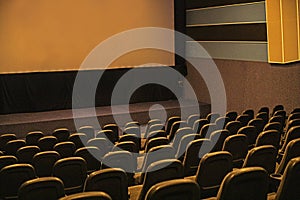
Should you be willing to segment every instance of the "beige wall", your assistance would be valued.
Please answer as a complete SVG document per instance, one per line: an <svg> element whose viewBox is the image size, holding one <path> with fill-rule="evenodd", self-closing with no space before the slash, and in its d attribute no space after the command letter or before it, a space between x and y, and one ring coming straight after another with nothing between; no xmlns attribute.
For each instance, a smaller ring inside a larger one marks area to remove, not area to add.
<svg viewBox="0 0 300 200"><path fill-rule="evenodd" d="M117 33L134 28L149 26L155 26L173 29L174 20L173 12L174 9L173 0L130 0L126 1L122 0L0 0L0 73L39 71L45 71L68 70L77 69L91 50L102 41ZM113 66L132 66L147 63L159 63L170 65L174 62L173 55L160 51L144 50L146 51L137 51L124 56L115 62Z"/></svg>
<svg viewBox="0 0 300 200"><path fill-rule="evenodd" d="M222 76L226 90L227 100L227 110L234 110L240 112L247 108L251 108L257 111L260 107L265 106L272 108L277 104L283 104L288 112L295 107L300 107L300 63L296 63L287 65L271 65L267 63L259 62L233 61L231 60L214 60ZM207 88L200 75L195 70L192 66L188 66L188 74L187 79L193 86L199 100L200 101L210 103L210 97ZM196 60L200 62L202 60Z"/></svg>

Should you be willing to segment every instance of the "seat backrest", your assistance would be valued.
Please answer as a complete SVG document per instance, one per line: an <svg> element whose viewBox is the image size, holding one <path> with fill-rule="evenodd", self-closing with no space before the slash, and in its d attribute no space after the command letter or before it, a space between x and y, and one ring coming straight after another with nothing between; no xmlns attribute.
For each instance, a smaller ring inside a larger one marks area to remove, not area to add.
<svg viewBox="0 0 300 200"><path fill-rule="evenodd" d="M230 122L230 118L228 117L220 117L216 119L215 123L216 125L218 130L220 130L224 129L228 122L229 123Z"/></svg>
<svg viewBox="0 0 300 200"><path fill-rule="evenodd" d="M35 178L35 174L34 169L31 165L27 164L14 164L5 167L1 169L0 174L0 199L15 198L17 197L19 187L26 181Z"/></svg>
<svg viewBox="0 0 300 200"><path fill-rule="evenodd" d="M266 107L261 107L258 111L258 113L264 112L267 113L268 117L269 115L269 111L270 113L269 107L268 107L264 106Z"/></svg>
<svg viewBox="0 0 300 200"><path fill-rule="evenodd" d="M239 114L235 111L229 111L224 115L230 119L230 121L235 121L238 115Z"/></svg>
<svg viewBox="0 0 300 200"><path fill-rule="evenodd" d="M167 145L169 144L169 140L165 137L156 137L158 138L153 138L147 141L145 145L145 153L147 153L151 148L162 145Z"/></svg>
<svg viewBox="0 0 300 200"><path fill-rule="evenodd" d="M111 151L112 147L113 147L113 143L107 139L105 138L93 138L95 139L91 139L87 142L87 146L94 146L98 148L101 152L103 152L102 154L104 155L110 151Z"/></svg>
<svg viewBox="0 0 300 200"><path fill-rule="evenodd" d="M58 142L62 142L67 141L70 135L70 131L66 128L60 128L55 130L54 130L52 134L52 135L56 137Z"/></svg>
<svg viewBox="0 0 300 200"><path fill-rule="evenodd" d="M222 130L218 130L213 132L211 135L210 139L213 146L212 150L210 151L212 152L221 151L223 147L225 141L228 136L230 136L230 134L228 130L224 129Z"/></svg>
<svg viewBox="0 0 300 200"><path fill-rule="evenodd" d="M42 178L38 178L26 181L26 182L21 185L18 191L18 199L21 200L41 200L41 199L45 200L58 199L65 196L64 187L63 182L59 179L55 177L44 177Z"/></svg>
<svg viewBox="0 0 300 200"><path fill-rule="evenodd" d="M147 123L144 136L146 139L147 134L148 135L150 127L153 125L158 124L162 124L161 120L159 119L150 119Z"/></svg>
<svg viewBox="0 0 300 200"><path fill-rule="evenodd" d="M16 156L17 150L20 148L25 146L26 144L27 143L23 140L18 139L16 140L12 140L8 141L4 147L4 151L5 151L7 155L12 155Z"/></svg>
<svg viewBox="0 0 300 200"><path fill-rule="evenodd" d="M189 127L183 127L185 128L181 128L177 130L172 141L171 140L172 146L177 153L177 151L178 147L181 140L183 136L190 134L194 133L193 132L193 130Z"/></svg>
<svg viewBox="0 0 300 200"><path fill-rule="evenodd" d="M250 150L247 155L243 164L243 168L248 167L261 167L263 168L270 174L274 173L276 165L276 163L277 151L275 147L271 145L266 145L262 146L256 147Z"/></svg>
<svg viewBox="0 0 300 200"><path fill-rule="evenodd" d="M139 150L137 146L134 142L130 141L124 141L126 142L122 142L116 143L112 149L112 151L128 151L132 153L139 153Z"/></svg>
<svg viewBox="0 0 300 200"><path fill-rule="evenodd" d="M258 133L255 127L253 126L243 126L245 127L242 127L238 130L237 134L242 134L246 135L248 143L249 148L250 147L253 147L256 141L258 134Z"/></svg>
<svg viewBox="0 0 300 200"><path fill-rule="evenodd" d="M26 146L19 148L16 154L18 159L19 163L25 163L32 164L32 160L35 154L40 152L40 148L37 146Z"/></svg>
<svg viewBox="0 0 300 200"><path fill-rule="evenodd" d="M205 124L209 124L209 121L206 119L199 119L195 121L193 127L192 127L194 131L194 133L200 133L200 131Z"/></svg>
<svg viewBox="0 0 300 200"><path fill-rule="evenodd" d="M288 121L287 126L286 124L287 128L287 131L291 130L289 129L296 126L300 126L300 119L293 119L295 120Z"/></svg>
<svg viewBox="0 0 300 200"><path fill-rule="evenodd" d="M88 139L88 137L83 133L74 133L70 135L69 140L70 141L74 143L77 150L78 149L82 147L86 146Z"/></svg>
<svg viewBox="0 0 300 200"><path fill-rule="evenodd" d="M246 109L248 110L244 110L242 113L242 114L246 114L250 116L250 119L253 119L254 117L254 110L252 109Z"/></svg>
<svg viewBox="0 0 300 200"><path fill-rule="evenodd" d="M256 141L255 147L256 145L256 147L264 145L270 145L274 146L277 150L279 150L280 140L280 135L279 131L275 130L267 130L269 131L264 131L260 133Z"/></svg>
<svg viewBox="0 0 300 200"><path fill-rule="evenodd" d="M187 147L185 155L183 162L184 168L184 175L187 176L191 176L196 174L199 163L201 159L205 154L210 152L212 148L211 145L211 143L209 139L198 139L189 143L189 144Z"/></svg>
<svg viewBox="0 0 300 200"><path fill-rule="evenodd" d="M201 193L201 199L204 198L213 197L211 196L216 196L223 179L228 173L232 171L232 155L228 152L222 151L218 151L220 152L209 153L205 155L204 155L199 164L199 166L196 175L196 180L200 187Z"/></svg>
<svg viewBox="0 0 300 200"><path fill-rule="evenodd" d="M291 114L296 113L300 113L300 107L297 107L293 109L291 113Z"/></svg>
<svg viewBox="0 0 300 200"><path fill-rule="evenodd" d="M83 126L78 129L78 133L83 133L87 136L87 140L94 138L95 138L95 130L93 126Z"/></svg>
<svg viewBox="0 0 300 200"><path fill-rule="evenodd" d="M220 114L218 113L209 113L206 118L209 122L210 123L215 123L216 119L220 117Z"/></svg>
<svg viewBox="0 0 300 200"><path fill-rule="evenodd" d="M239 115L236 119L235 121L237 121L241 122L242 127L243 126L246 126L251 119L254 119L252 118L251 117L251 116L247 114L241 114L243 115Z"/></svg>
<svg viewBox="0 0 300 200"><path fill-rule="evenodd" d="M132 127L139 127L140 125L141 124L137 121L131 121L127 122L124 126L124 129Z"/></svg>
<svg viewBox="0 0 300 200"><path fill-rule="evenodd" d="M83 158L86 161L88 173L90 173L94 171L99 170L101 166L101 160L103 157L104 156L100 150L96 147L84 147L77 149L74 154L75 156Z"/></svg>
<svg viewBox="0 0 300 200"><path fill-rule="evenodd" d="M200 119L200 115L198 114L194 114L190 115L187 119L187 122L188 126L192 128L194 124L195 121L199 119Z"/></svg>
<svg viewBox="0 0 300 200"><path fill-rule="evenodd" d="M126 134L133 134L137 136L139 138L141 138L141 131L139 126L131 126L126 128L125 128L123 132L124 136Z"/></svg>
<svg viewBox="0 0 300 200"><path fill-rule="evenodd" d="M296 126L291 128L290 129L286 134L285 140L280 150L281 153L285 153L284 152L289 142L295 139L296 139L300 138L300 126Z"/></svg>
<svg viewBox="0 0 300 200"><path fill-rule="evenodd" d="M150 133L154 131L164 131L165 133L164 129L165 131L165 126L162 124L154 124L150 126L147 132L146 132L144 137L147 138L148 138Z"/></svg>
<svg viewBox="0 0 300 200"><path fill-rule="evenodd" d="M52 170L54 165L56 161L60 159L60 155L58 152L54 151L43 151L45 152L41 152L34 155L32 163L35 169L36 175L39 177L48 177L52 175Z"/></svg>
<svg viewBox="0 0 300 200"><path fill-rule="evenodd" d="M167 138L167 135L165 131L163 130L158 130L154 131L149 132L148 136L147 134L146 142L148 142L150 139L158 137L163 137ZM155 124L154 126L156 126Z"/></svg>
<svg viewBox="0 0 300 200"><path fill-rule="evenodd" d="M138 199L140 200L144 200L146 194L149 189L154 185L160 182L166 181L169 180L183 178L183 166L181 162L175 159L164 159L166 160L161 160L153 163L147 168L141 192L140 193Z"/></svg>
<svg viewBox="0 0 300 200"><path fill-rule="evenodd" d="M166 123L166 128L165 126L166 130L166 132L168 135L174 122L182 120L181 119L181 117L179 116L171 116L173 117L169 117Z"/></svg>
<svg viewBox="0 0 300 200"><path fill-rule="evenodd" d="M236 134L238 135L232 135L228 137L227 138L224 143L222 150L230 152L232 154L233 158L234 167L241 167L246 156L248 152L248 145L247 138L245 135L241 134Z"/></svg>
<svg viewBox="0 0 300 200"><path fill-rule="evenodd" d="M111 136L107 136L110 140L111 138L111 142L114 143L118 141L119 137L119 128L117 124L106 124L103 128L103 130L110 130L112 131L112 135Z"/></svg>
<svg viewBox="0 0 300 200"><path fill-rule="evenodd" d="M265 125L265 124L264 120L259 118L257 118L250 120L248 123L249 126L254 126L256 129L258 133L258 134L263 131L263 129Z"/></svg>
<svg viewBox="0 0 300 200"><path fill-rule="evenodd" d="M38 146L41 150L42 151L49 151L53 150L54 145L57 143L57 138L53 136L45 136L41 138L38 141Z"/></svg>
<svg viewBox="0 0 300 200"><path fill-rule="evenodd" d="M54 164L53 171L53 176L59 178L63 181L65 189L66 194L70 194L78 192L82 192L83 188L84 182L87 176L87 166L86 162L83 158L79 157L72 157L68 158L64 158L60 159Z"/></svg>
<svg viewBox="0 0 300 200"><path fill-rule="evenodd" d="M282 129L282 127L280 123L278 122L270 122L272 123L267 123L264 128L263 131L272 130L277 130L280 134L282 130L281 127Z"/></svg>
<svg viewBox="0 0 300 200"><path fill-rule="evenodd" d="M131 141L135 143L138 148L139 149L140 149L141 141L140 143L140 138L139 138L134 134L126 134L124 135L123 135L120 137L118 142L126 142Z"/></svg>
<svg viewBox="0 0 300 200"><path fill-rule="evenodd" d="M273 116L276 111L284 110L284 106L280 104L279 105L275 105L272 111L272 114Z"/></svg>
<svg viewBox="0 0 300 200"><path fill-rule="evenodd" d="M285 122L285 118L282 116L274 116L269 119L269 123L277 122L280 123L281 127L280 129L282 133Z"/></svg>
<svg viewBox="0 0 300 200"><path fill-rule="evenodd" d="M283 175L282 180L280 183L275 200L295 200L300 199L300 193L299 189L300 181L300 157L298 157L289 161L289 162L285 170Z"/></svg>
<svg viewBox="0 0 300 200"><path fill-rule="evenodd" d="M96 171L90 174L87 179L85 183L84 191L86 192L91 191L99 191L104 192L110 195L112 199L125 200L129 199L128 198L128 187L127 178L126 174L124 170L115 168L116 169L111 168L105 169L104 169Z"/></svg>
<svg viewBox="0 0 300 200"><path fill-rule="evenodd" d="M209 139L211 135L211 133L217 130L217 128L216 124L212 123L214 124L206 124L201 128L200 132L200 136L201 138L205 138Z"/></svg>
<svg viewBox="0 0 300 200"><path fill-rule="evenodd" d="M300 119L300 112L294 112L296 113L291 113L288 118L287 120L288 122L295 119Z"/></svg>
<svg viewBox="0 0 300 200"><path fill-rule="evenodd" d="M283 174L284 170L285 170L286 166L291 159L300 156L300 139L297 139L290 141L286 148L282 159L277 169L276 170L276 174Z"/></svg>
<svg viewBox="0 0 300 200"><path fill-rule="evenodd" d="M264 125L266 125L267 124L269 120L269 116L267 112L259 112L256 116L255 118L258 118L263 120L264 121Z"/></svg>
<svg viewBox="0 0 300 200"><path fill-rule="evenodd" d="M16 157L11 155L2 155L4 156L0 156L0 170L6 166L14 164L16 164L18 161Z"/></svg>
<svg viewBox="0 0 300 200"><path fill-rule="evenodd" d="M70 195L66 196L62 198L59 199L61 200L112 200L112 198L107 194L103 192L97 192L99 191L95 192L96 191L92 192L83 192Z"/></svg>
<svg viewBox="0 0 300 200"><path fill-rule="evenodd" d="M242 126L241 122L237 121L232 121L228 123L225 127L225 129L229 131L230 135L238 134L237 133L238 131Z"/></svg>
<svg viewBox="0 0 300 200"><path fill-rule="evenodd" d="M178 129L186 127L188 127L187 123L184 121L177 121L175 122L174 122L171 128L169 133L167 132L168 137L169 141L172 141Z"/></svg>
<svg viewBox="0 0 300 200"><path fill-rule="evenodd" d="M184 156L187 148L188 144L193 141L193 140L200 139L200 135L198 134L189 134L184 136L183 136L180 141L176 152L175 157L180 160L183 161Z"/></svg>
<svg viewBox="0 0 300 200"><path fill-rule="evenodd" d="M64 158L73 156L75 152L76 148L74 143L69 141L65 141L67 142L61 142L56 144L53 148L54 150L60 154L61 158Z"/></svg>
<svg viewBox="0 0 300 200"><path fill-rule="evenodd" d="M2 134L0 137L0 150L4 150L4 147L8 141L14 140L18 139L17 138L15 134Z"/></svg>
<svg viewBox="0 0 300 200"><path fill-rule="evenodd" d="M237 169L227 174L223 180L217 196L217 200L267 200L268 184L268 174L263 168L259 167L249 167L247 168Z"/></svg>
<svg viewBox="0 0 300 200"><path fill-rule="evenodd" d="M145 173L147 169L150 165L151 164L157 161L165 159L174 159L175 157L175 151L173 147L169 145L162 145L158 146L151 148L145 156L144 161L141 168L143 173Z"/></svg>
<svg viewBox="0 0 300 200"><path fill-rule="evenodd" d="M200 191L199 187L196 182L186 179L175 179L177 180L172 180L161 182L157 184L156 184L149 189L146 195L145 200L163 200L161 199L176 200L180 199L189 200L199 200L200 198Z"/></svg>
<svg viewBox="0 0 300 200"><path fill-rule="evenodd" d="M35 132L30 132L26 134L25 138L26 142L26 145L36 145L38 144L38 140L44 136L42 132L40 131L33 131Z"/></svg>

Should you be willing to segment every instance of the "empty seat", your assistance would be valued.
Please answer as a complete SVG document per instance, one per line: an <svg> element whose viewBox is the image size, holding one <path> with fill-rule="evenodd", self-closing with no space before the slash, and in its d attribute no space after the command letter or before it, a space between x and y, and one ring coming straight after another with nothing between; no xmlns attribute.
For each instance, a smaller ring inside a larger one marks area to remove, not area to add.
<svg viewBox="0 0 300 200"><path fill-rule="evenodd" d="M38 140L44 136L42 132L40 131L33 131L35 132L30 132L26 134L26 145L38 145Z"/></svg>
<svg viewBox="0 0 300 200"><path fill-rule="evenodd" d="M220 117L220 114L218 113L209 113L206 118L209 122L210 123L215 123L216 119Z"/></svg>
<svg viewBox="0 0 300 200"><path fill-rule="evenodd" d="M238 134L237 133L238 131L242 126L241 122L237 121L232 121L228 123L225 127L225 129L229 131L230 135Z"/></svg>
<svg viewBox="0 0 300 200"><path fill-rule="evenodd" d="M58 152L62 159L63 158L70 157L74 155L76 148L74 143L69 141L65 141L67 142L61 142L56 144L53 148L56 152Z"/></svg>
<svg viewBox="0 0 300 200"><path fill-rule="evenodd" d="M38 145L42 152L43 151L49 151L53 150L54 145L57 143L57 138L53 136L45 136L41 138L38 141Z"/></svg>
<svg viewBox="0 0 300 200"><path fill-rule="evenodd" d="M238 168L241 167L248 152L248 144L246 135L238 134L236 135L228 136L224 143L222 151L227 151L231 153L233 157L233 166Z"/></svg>
<svg viewBox="0 0 300 200"><path fill-rule="evenodd" d="M103 155L104 155L110 151L111 151L112 147L113 147L113 143L107 139L103 138L93 138L95 139L91 139L87 142L87 146L94 146L98 148L102 153L103 151Z"/></svg>
<svg viewBox="0 0 300 200"><path fill-rule="evenodd" d="M176 152L175 156L178 160L183 161L187 147L191 141L192 142L194 140L200 139L200 135L198 134L190 134L183 136L181 139Z"/></svg>
<svg viewBox="0 0 300 200"><path fill-rule="evenodd" d="M275 105L272 111L272 115L271 113L272 117L277 111L281 111L284 110L284 106L280 104L279 105Z"/></svg>
<svg viewBox="0 0 300 200"><path fill-rule="evenodd" d="M64 187L63 183L60 179L53 177L45 177L41 178L38 178L30 180L27 181L20 186L18 193L19 200L56 200L60 198L65 196Z"/></svg>
<svg viewBox="0 0 300 200"><path fill-rule="evenodd" d="M200 131L205 124L209 124L209 121L206 119L199 119L195 121L193 126L192 129L193 127L193 132L196 133L200 133Z"/></svg>
<svg viewBox="0 0 300 200"><path fill-rule="evenodd" d="M57 138L57 142L60 143L58 142L63 142L67 141L70 135L70 133L68 129L66 128L61 128L54 130L52 134L54 136Z"/></svg>
<svg viewBox="0 0 300 200"><path fill-rule="evenodd" d="M127 200L128 198L128 188L127 177L125 171L121 169L117 169L107 168L109 169L105 169L99 170L90 174L87 179L85 183L84 192L91 191L97 191L104 192L110 195L112 199L123 200Z"/></svg>
<svg viewBox="0 0 300 200"><path fill-rule="evenodd" d="M218 130L220 130L224 129L226 125L230 122L230 118L226 117L219 117L215 122L216 125Z"/></svg>
<svg viewBox="0 0 300 200"><path fill-rule="evenodd" d="M0 170L6 166L13 165L11 164L16 164L18 161L16 157L11 155L3 155L5 156L0 156Z"/></svg>
<svg viewBox="0 0 300 200"><path fill-rule="evenodd" d="M200 196L200 192L199 187L197 183L193 181L185 179L177 179L175 180L171 180L162 182L155 185L150 188L146 195L145 200L163 200L161 199L176 200L180 199L189 200L199 200Z"/></svg>
<svg viewBox="0 0 300 200"><path fill-rule="evenodd" d="M260 133L258 137L255 145L256 147L264 145L271 145L275 147L277 151L279 150L280 138L280 133L276 130L271 130L267 131L264 131Z"/></svg>
<svg viewBox="0 0 300 200"><path fill-rule="evenodd" d="M26 147L22 147L19 149L18 150L16 154L18 159L19 163L25 163L32 164L32 162L34 155L40 152L40 148L37 146L24 146Z"/></svg>
<svg viewBox="0 0 300 200"><path fill-rule="evenodd" d="M144 138L146 138L146 136L147 136L149 132L149 128L153 125L158 124L162 124L161 120L159 119L150 119L147 123L144 135Z"/></svg>
<svg viewBox="0 0 300 200"><path fill-rule="evenodd" d="M263 168L270 174L274 173L276 165L276 161L277 151L275 147L271 145L263 145L265 146L256 147L250 150L247 155L243 164L243 168L248 167L261 167Z"/></svg>
<svg viewBox="0 0 300 200"><path fill-rule="evenodd" d="M291 128L296 126L300 126L300 119L293 119L295 120L288 121L288 123L286 125L286 131L287 133L290 129Z"/></svg>
<svg viewBox="0 0 300 200"><path fill-rule="evenodd" d="M269 116L268 113L264 112L259 112L256 116L255 118L258 118L263 120L264 121L264 125L266 125L267 124L269 120Z"/></svg>
<svg viewBox="0 0 300 200"><path fill-rule="evenodd" d="M210 140L213 147L211 151L212 152L214 152L221 151L223 147L225 141L228 136L230 136L230 134L228 130L222 129L224 130L220 130L214 131L211 135Z"/></svg>
<svg viewBox="0 0 300 200"><path fill-rule="evenodd" d="M69 141L73 142L75 145L76 149L78 149L82 147L86 146L88 139L88 137L83 133L73 133L75 134L71 134L69 138Z"/></svg>
<svg viewBox="0 0 300 200"><path fill-rule="evenodd" d="M0 150L4 150L4 147L8 141L14 140L18 139L17 138L15 134L2 134L0 137Z"/></svg>
<svg viewBox="0 0 300 200"><path fill-rule="evenodd" d="M294 108L291 113L291 114L296 113L300 113L300 107L296 108Z"/></svg>
<svg viewBox="0 0 300 200"><path fill-rule="evenodd" d="M16 140L12 140L8 141L4 147L4 151L7 153L5 154L12 155L16 156L17 150L22 147L26 146L26 144L25 140L21 140L20 139Z"/></svg>
<svg viewBox="0 0 300 200"><path fill-rule="evenodd" d="M297 126L293 127L288 131L286 135L285 140L279 152L281 155L284 154L285 149L289 142L295 139L296 139L300 138L300 126Z"/></svg>
<svg viewBox="0 0 300 200"><path fill-rule="evenodd" d="M291 113L288 118L287 120L288 122L292 120L299 119L300 119L300 112L295 112L297 113Z"/></svg>
<svg viewBox="0 0 300 200"><path fill-rule="evenodd" d="M138 121L129 121L131 122L127 122L124 126L125 130L126 128L135 127L139 127L140 125Z"/></svg>
<svg viewBox="0 0 300 200"><path fill-rule="evenodd" d="M172 141L174 137L176 132L177 132L177 130L181 128L188 127L187 123L184 121L178 121L174 122L170 130L170 132L167 132L168 137L169 141Z"/></svg>
<svg viewBox="0 0 300 200"><path fill-rule="evenodd" d="M250 116L250 119L253 119L254 117L254 110L252 109L246 109L248 110L244 110L242 113L242 114L246 114Z"/></svg>
<svg viewBox="0 0 300 200"><path fill-rule="evenodd" d="M228 152L222 151L218 151L220 152L209 153L203 156L201 160L196 174L195 179L200 187L201 195L201 199L216 196L223 179L228 173L232 171L232 155Z"/></svg>
<svg viewBox="0 0 300 200"><path fill-rule="evenodd" d="M245 126L241 128L240 128L237 133L240 134L246 135L248 143L248 148L251 149L255 144L258 134L258 133L255 127L253 126Z"/></svg>
<svg viewBox="0 0 300 200"><path fill-rule="evenodd" d="M35 169L36 175L39 177L48 177L52 175L52 170L54 165L56 161L60 159L60 154L55 151L46 151L42 152L35 154L33 158L32 163Z"/></svg>
<svg viewBox="0 0 300 200"><path fill-rule="evenodd" d="M165 131L163 130L155 130L157 131L152 131L148 134L146 139L146 143L151 139L158 137L163 137L167 138L167 135ZM154 126L156 126L155 124Z"/></svg>
<svg viewBox="0 0 300 200"><path fill-rule="evenodd" d="M95 138L95 130L93 126L83 126L78 129L78 133L83 133L87 136L87 140L94 138Z"/></svg>
<svg viewBox="0 0 300 200"><path fill-rule="evenodd" d="M128 151L132 153L138 154L139 152L139 150L137 146L134 142L130 141L126 141L124 142L120 142L115 144L115 145L112 149L112 151Z"/></svg>
<svg viewBox="0 0 300 200"><path fill-rule="evenodd" d="M193 130L189 127L184 127L186 128L182 128L178 129L174 136L173 140L172 141L172 146L177 153L177 151L178 147L181 140L183 136L190 134L194 133L193 132Z"/></svg>
<svg viewBox="0 0 300 200"><path fill-rule="evenodd" d="M229 111L224 115L230 119L230 121L235 121L238 115L236 111Z"/></svg>
<svg viewBox="0 0 300 200"><path fill-rule="evenodd" d="M252 117L251 119L251 116L247 114L244 114L240 115L237 117L235 121L237 121L241 122L242 127L243 126L246 126L249 122L252 118L253 119Z"/></svg>
<svg viewBox="0 0 300 200"><path fill-rule="evenodd" d="M119 128L117 124L107 124L103 126L103 130L111 130L112 132L112 134L107 135L107 138L113 143L117 142L119 138Z"/></svg>
<svg viewBox="0 0 300 200"><path fill-rule="evenodd" d="M87 170L89 174L90 173L94 171L99 170L101 166L101 160L103 157L104 156L100 150L96 147L84 147L77 149L74 154L75 156L83 158L86 162L87 166Z"/></svg>
<svg viewBox="0 0 300 200"><path fill-rule="evenodd" d="M264 112L267 113L268 117L270 112L269 109L269 107L264 106L266 107L261 107L258 111L258 113Z"/></svg>
<svg viewBox="0 0 300 200"><path fill-rule="evenodd" d="M0 174L0 199L18 199L18 190L19 188L24 182L35 178L34 168L31 165L27 164L14 164L5 167L1 169Z"/></svg>
<svg viewBox="0 0 300 200"><path fill-rule="evenodd" d="M199 119L200 119L200 115L198 114L194 114L190 115L187 119L187 122L188 126L192 128L194 124L195 121Z"/></svg>
<svg viewBox="0 0 300 200"><path fill-rule="evenodd" d="M211 133L217 130L217 128L216 124L206 124L201 128L200 133L200 138L205 138L209 139L211 135Z"/></svg>
<svg viewBox="0 0 300 200"><path fill-rule="evenodd" d="M280 134L281 136L282 128L282 127L280 123L278 122L273 122L271 123L267 123L264 128L263 131L273 130L277 130Z"/></svg>
<svg viewBox="0 0 300 200"><path fill-rule="evenodd" d="M73 157L69 158L63 158L59 160L54 164L53 171L53 177L57 177L63 181L64 185L65 193L68 194L66 195L76 193L84 191L83 190L84 183L87 176L87 168L86 163L84 159L79 157Z"/></svg>
<svg viewBox="0 0 300 200"><path fill-rule="evenodd" d="M103 192L83 192L79 193L66 196L62 198L59 199L61 200L112 200L112 198L107 194Z"/></svg>
<svg viewBox="0 0 300 200"><path fill-rule="evenodd" d="M134 186L129 188L130 194L130 199L135 200L144 200L145 196L147 192L152 186L156 184L164 181L176 179L183 178L183 167L180 161L179 161L175 159L164 159L166 160L161 160L153 163L148 167L146 171L144 180L143 185Z"/></svg>
<svg viewBox="0 0 300 200"><path fill-rule="evenodd" d="M140 141L140 137L139 139L135 134L125 134L127 135L123 135L119 138L119 142L126 142L130 141L135 143L139 150L140 148L140 143L141 145Z"/></svg>
<svg viewBox="0 0 300 200"><path fill-rule="evenodd" d="M264 120L259 118L255 118L257 119L253 119L249 121L248 125L250 126L254 126L256 129L258 133L258 134L262 132L264 128L265 124Z"/></svg>
<svg viewBox="0 0 300 200"><path fill-rule="evenodd" d="M166 123L166 128L165 126L166 130L165 128L167 134L169 134L169 133L174 122L182 120L181 119L181 117L179 116L171 116L173 117L169 117Z"/></svg>
<svg viewBox="0 0 300 200"><path fill-rule="evenodd" d="M101 169L112 168L120 168L124 170L127 174L128 178L128 185L132 185L134 184L134 180L133 176L137 166L137 164L135 159L130 152L126 151L117 151L115 152L110 152L105 155L102 160L102 162Z"/></svg>
<svg viewBox="0 0 300 200"><path fill-rule="evenodd" d="M211 143L210 140L206 139L198 139L189 143L189 144L187 147L183 162L184 170L184 175L187 176L191 176L196 174L198 167L199 163L201 159L205 154L210 152L212 149Z"/></svg>
<svg viewBox="0 0 300 200"><path fill-rule="evenodd" d="M268 200L296 200L300 199L300 193L299 189L300 181L300 157L298 157L291 160L290 160L284 172L283 176L276 194L271 194L268 198Z"/></svg>
<svg viewBox="0 0 300 200"><path fill-rule="evenodd" d="M169 144L169 140L165 137L156 137L158 138L153 138L146 142L145 147L145 153L147 153L151 148L162 145L166 145Z"/></svg>
<svg viewBox="0 0 300 200"><path fill-rule="evenodd" d="M166 134L165 130L165 126L162 124L155 124L151 125L146 133L145 132L144 138L149 138L150 133L154 132L154 131L158 132L156 131L162 131Z"/></svg>
<svg viewBox="0 0 300 200"><path fill-rule="evenodd" d="M267 200L268 184L268 174L263 168L259 167L249 167L235 170L227 174L223 180L216 199L219 200Z"/></svg>
<svg viewBox="0 0 300 200"><path fill-rule="evenodd" d="M287 146L282 159L277 169L276 170L276 174L283 174L284 171L286 166L291 159L300 156L300 139L296 139L291 141L290 141Z"/></svg>

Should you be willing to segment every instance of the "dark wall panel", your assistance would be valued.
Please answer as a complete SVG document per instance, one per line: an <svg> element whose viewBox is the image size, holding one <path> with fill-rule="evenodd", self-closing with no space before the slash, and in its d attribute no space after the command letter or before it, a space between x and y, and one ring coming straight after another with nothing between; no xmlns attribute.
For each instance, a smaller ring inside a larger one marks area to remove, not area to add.
<svg viewBox="0 0 300 200"><path fill-rule="evenodd" d="M188 27L187 30L187 34L195 40L198 41L267 41L267 34L266 25L265 23L262 23L258 24L233 24L229 25L207 26L202 26Z"/></svg>
<svg viewBox="0 0 300 200"><path fill-rule="evenodd" d="M258 2L260 0L186 0L186 8L189 9L201 8L217 6L221 6L233 4L246 3Z"/></svg>

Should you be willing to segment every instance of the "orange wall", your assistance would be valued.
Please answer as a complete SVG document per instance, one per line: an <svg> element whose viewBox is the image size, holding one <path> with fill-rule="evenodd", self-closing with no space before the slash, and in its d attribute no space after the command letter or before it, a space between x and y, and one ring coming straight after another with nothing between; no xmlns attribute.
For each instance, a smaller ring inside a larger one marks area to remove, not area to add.
<svg viewBox="0 0 300 200"><path fill-rule="evenodd" d="M102 41L117 33L130 29L139 27L152 26L163 27L173 29L173 9L173 0L64 0L0 0L0 73L39 71L46 71L69 70L77 69L90 51ZM116 66L132 66L147 63L160 63L168 65L174 64L173 55L165 52L150 50L131 52L112 63Z"/></svg>

